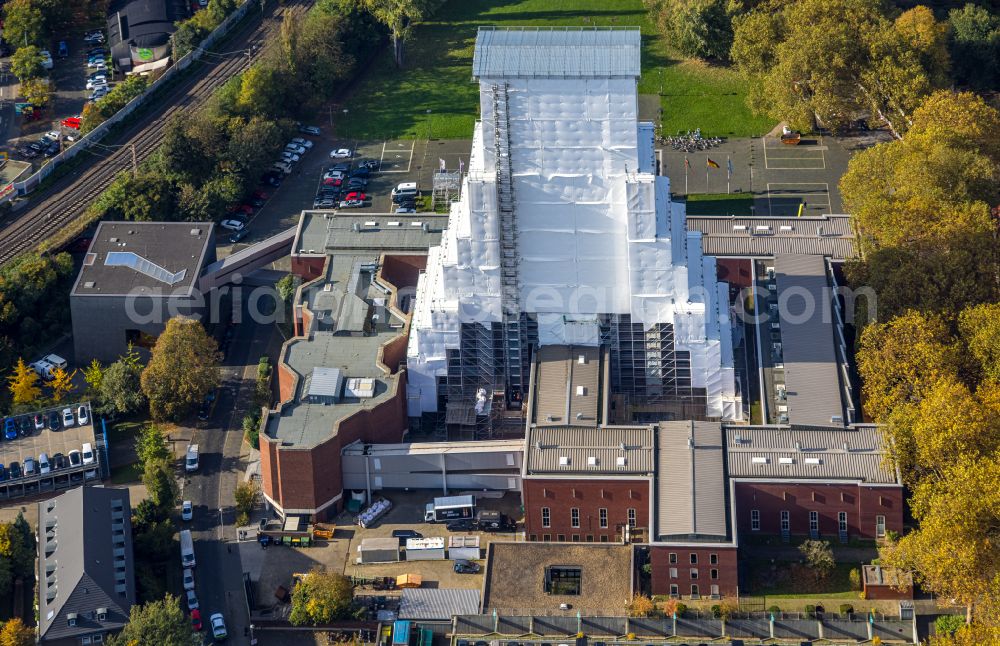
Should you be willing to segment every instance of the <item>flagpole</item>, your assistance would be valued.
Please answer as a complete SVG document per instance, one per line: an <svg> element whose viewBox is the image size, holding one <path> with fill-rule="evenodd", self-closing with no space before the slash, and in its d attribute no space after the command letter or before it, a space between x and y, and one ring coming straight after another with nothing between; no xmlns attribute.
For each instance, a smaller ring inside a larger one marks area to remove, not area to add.
<svg viewBox="0 0 1000 646"><path fill-rule="evenodd" d="M685 196L689 195L688 185L689 161L686 156L684 160L685 176Z"/></svg>
<svg viewBox="0 0 1000 646"><path fill-rule="evenodd" d="M727 155L727 194L730 194L731 190L730 191L731 181L732 168L731 161L731 156Z"/></svg>
<svg viewBox="0 0 1000 646"><path fill-rule="evenodd" d="M709 166L707 159L708 159L706 156L706 181L705 194L709 193L709 176L710 164Z"/></svg>

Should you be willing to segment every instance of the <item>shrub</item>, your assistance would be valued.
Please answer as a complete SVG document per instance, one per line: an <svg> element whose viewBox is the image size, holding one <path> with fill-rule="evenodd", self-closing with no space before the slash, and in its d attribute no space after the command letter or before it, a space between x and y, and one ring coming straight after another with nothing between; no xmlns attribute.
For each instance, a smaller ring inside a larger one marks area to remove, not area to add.
<svg viewBox="0 0 1000 646"><path fill-rule="evenodd" d="M252 448L259 450L259 425L260 419L257 414L251 413L244 417L242 424L246 441L250 444Z"/></svg>
<svg viewBox="0 0 1000 646"><path fill-rule="evenodd" d="M720 604L716 604L711 606L711 612L714 618L720 618L722 614L722 610Z"/></svg>
<svg viewBox="0 0 1000 646"><path fill-rule="evenodd" d="M851 614L855 611L851 604L845 604L847 603L839 605L839 610L840 614L844 615Z"/></svg>
<svg viewBox="0 0 1000 646"><path fill-rule="evenodd" d="M805 614L810 618L815 617L816 609L815 605L805 605Z"/></svg>
<svg viewBox="0 0 1000 646"><path fill-rule="evenodd" d="M768 606L767 611L768 613L777 614L781 613L781 609L778 605L773 605L769 607Z"/></svg>
<svg viewBox="0 0 1000 646"><path fill-rule="evenodd" d="M650 617L656 610L655 603L648 597L637 594L632 599L626 606L626 612L629 617Z"/></svg>
<svg viewBox="0 0 1000 646"><path fill-rule="evenodd" d="M937 635L951 635L966 624L963 616L947 614L938 616L935 621L935 631Z"/></svg>
<svg viewBox="0 0 1000 646"><path fill-rule="evenodd" d="M862 589L861 574L859 568L852 568L849 573L849 580L850 586L852 590L857 591Z"/></svg>
<svg viewBox="0 0 1000 646"><path fill-rule="evenodd" d="M687 610L687 606L682 603L677 603L675 607L674 611L678 617L683 617Z"/></svg>

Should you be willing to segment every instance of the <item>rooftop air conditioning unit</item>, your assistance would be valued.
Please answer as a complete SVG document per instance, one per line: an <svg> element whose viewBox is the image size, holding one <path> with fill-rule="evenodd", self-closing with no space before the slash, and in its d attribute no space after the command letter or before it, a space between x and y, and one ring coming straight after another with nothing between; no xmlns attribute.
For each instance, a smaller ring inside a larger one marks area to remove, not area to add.
<svg viewBox="0 0 1000 646"><path fill-rule="evenodd" d="M559 465L562 466L569 466L570 464L570 458L567 456L560 456L559 459Z"/></svg>

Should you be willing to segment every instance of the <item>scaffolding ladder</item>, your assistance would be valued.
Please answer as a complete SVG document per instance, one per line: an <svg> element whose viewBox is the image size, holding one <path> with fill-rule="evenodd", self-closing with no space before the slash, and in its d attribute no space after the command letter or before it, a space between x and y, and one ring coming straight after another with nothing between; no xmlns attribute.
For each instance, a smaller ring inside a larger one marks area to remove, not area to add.
<svg viewBox="0 0 1000 646"><path fill-rule="evenodd" d="M506 83L492 85L495 166L499 216L502 290L504 378L507 403L511 402L516 395L518 399L524 396L524 370L526 346L519 303L520 291L516 218L510 152L508 97L508 87Z"/></svg>

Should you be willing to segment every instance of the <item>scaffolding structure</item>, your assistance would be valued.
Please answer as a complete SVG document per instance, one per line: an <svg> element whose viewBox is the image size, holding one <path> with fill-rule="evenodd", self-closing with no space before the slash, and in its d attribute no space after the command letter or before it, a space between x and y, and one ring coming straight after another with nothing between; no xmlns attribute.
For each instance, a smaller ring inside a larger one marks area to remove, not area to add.
<svg viewBox="0 0 1000 646"><path fill-rule="evenodd" d="M432 209L436 210L439 205L445 205L458 199L460 194L461 174L459 171L452 171L442 170L434 173L432 180Z"/></svg>

